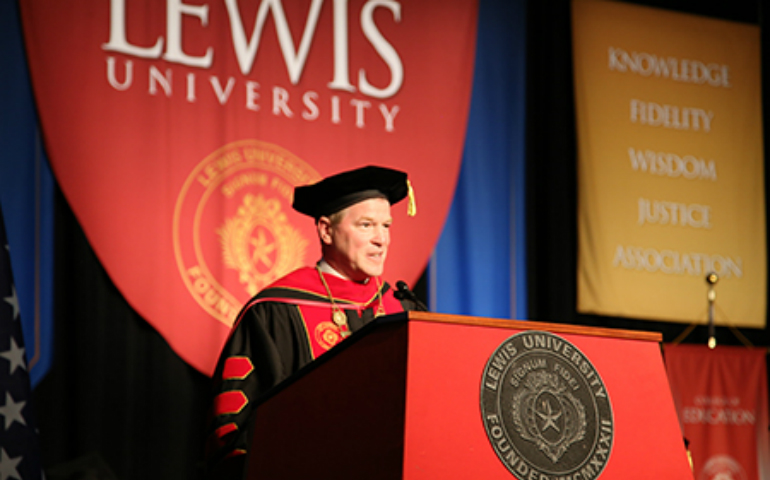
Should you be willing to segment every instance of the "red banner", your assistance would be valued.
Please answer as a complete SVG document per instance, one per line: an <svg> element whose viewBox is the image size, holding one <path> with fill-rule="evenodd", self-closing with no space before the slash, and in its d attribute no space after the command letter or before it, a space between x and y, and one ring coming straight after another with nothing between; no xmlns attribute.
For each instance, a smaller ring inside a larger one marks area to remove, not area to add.
<svg viewBox="0 0 770 480"><path fill-rule="evenodd" d="M768 456L768 404L765 350L752 350L744 348L720 346L713 350L706 346L684 345L667 345L665 349L665 360L671 388L684 435L688 439L696 480L758 480L766 477Z"/></svg>
<svg viewBox="0 0 770 480"><path fill-rule="evenodd" d="M403 208L394 208L393 245L385 278L414 282L424 268L448 211L460 165L473 69L477 4L467 0L404 2L392 0L221 1L83 0L20 2L35 94L54 174L98 256L127 301L156 328L185 360L209 375L236 312L247 299L266 284L297 267L315 262L321 254L311 221L290 209L293 185L310 183L334 172L376 163L407 171L417 194L418 217L407 219Z"/></svg>

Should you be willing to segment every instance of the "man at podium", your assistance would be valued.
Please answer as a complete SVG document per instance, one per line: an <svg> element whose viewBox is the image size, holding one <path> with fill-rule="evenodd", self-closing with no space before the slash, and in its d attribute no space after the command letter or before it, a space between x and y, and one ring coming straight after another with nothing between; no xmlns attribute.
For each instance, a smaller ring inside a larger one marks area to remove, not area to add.
<svg viewBox="0 0 770 480"><path fill-rule="evenodd" d="M328 177L315 184L295 188L293 208L315 220L322 256L315 266L300 268L271 284L246 303L237 317L230 336L223 349L213 378L215 390L207 443L208 478L242 478L245 466L256 404L266 392L376 317L417 308L409 298L397 299L391 286L381 279L390 243L391 206L409 196L409 215L414 215L414 198L405 173L388 168L368 166Z"/></svg>

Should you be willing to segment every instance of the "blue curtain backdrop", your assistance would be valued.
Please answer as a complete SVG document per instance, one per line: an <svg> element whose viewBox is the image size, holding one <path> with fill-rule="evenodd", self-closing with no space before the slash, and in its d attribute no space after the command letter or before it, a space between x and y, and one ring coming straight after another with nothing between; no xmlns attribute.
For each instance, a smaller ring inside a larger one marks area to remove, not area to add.
<svg viewBox="0 0 770 480"><path fill-rule="evenodd" d="M50 367L52 357L53 275L53 202L54 180L44 154L30 83L21 31L17 0L0 0L0 120L0 204L4 212L13 270L20 306L27 361L33 386L37 384Z"/></svg>
<svg viewBox="0 0 770 480"><path fill-rule="evenodd" d="M526 319L527 315L525 220L525 94L526 2L522 0L481 0L472 99L463 159L458 185L449 215L429 266L427 281L430 309L437 312L500 318Z"/></svg>

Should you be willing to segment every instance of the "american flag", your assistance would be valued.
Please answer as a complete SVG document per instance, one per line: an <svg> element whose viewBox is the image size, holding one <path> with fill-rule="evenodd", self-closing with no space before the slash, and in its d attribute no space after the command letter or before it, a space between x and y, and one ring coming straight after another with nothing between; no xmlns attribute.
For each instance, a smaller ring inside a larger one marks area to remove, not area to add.
<svg viewBox="0 0 770 480"><path fill-rule="evenodd" d="M41 461L37 433L34 423L33 407L30 400L31 392L20 319L19 304L12 277L8 245L1 209L0 212L0 480L40 480L44 478Z"/></svg>

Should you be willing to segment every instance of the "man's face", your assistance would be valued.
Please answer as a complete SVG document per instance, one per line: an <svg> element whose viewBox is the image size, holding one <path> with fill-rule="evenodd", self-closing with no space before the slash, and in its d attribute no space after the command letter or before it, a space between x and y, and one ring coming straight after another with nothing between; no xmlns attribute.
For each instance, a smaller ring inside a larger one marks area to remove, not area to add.
<svg viewBox="0 0 770 480"><path fill-rule="evenodd" d="M371 198L353 205L342 211L341 220L333 226L327 217L322 217L319 221L319 234L324 245L324 258L336 270L351 280L360 282L370 277L382 275L390 241L389 229L392 222L389 202L382 198Z"/></svg>

